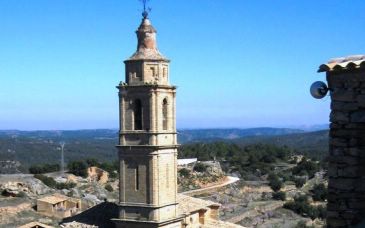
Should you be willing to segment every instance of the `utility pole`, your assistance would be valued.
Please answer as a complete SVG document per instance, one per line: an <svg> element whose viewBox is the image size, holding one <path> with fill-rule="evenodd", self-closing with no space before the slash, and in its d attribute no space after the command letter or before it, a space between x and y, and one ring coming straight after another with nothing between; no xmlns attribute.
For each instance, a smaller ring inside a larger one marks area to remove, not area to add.
<svg viewBox="0 0 365 228"><path fill-rule="evenodd" d="M61 150L61 168L60 166L61 170L61 175L62 177L66 176L63 174L65 173L64 170L64 150L65 142L60 142Z"/></svg>

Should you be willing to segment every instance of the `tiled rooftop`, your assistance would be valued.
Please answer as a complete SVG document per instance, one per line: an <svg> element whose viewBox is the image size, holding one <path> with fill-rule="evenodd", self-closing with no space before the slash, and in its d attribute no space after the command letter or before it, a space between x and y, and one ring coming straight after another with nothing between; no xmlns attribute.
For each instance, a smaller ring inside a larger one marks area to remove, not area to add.
<svg viewBox="0 0 365 228"><path fill-rule="evenodd" d="M146 48L138 50L127 60L168 60L156 49L149 49Z"/></svg>
<svg viewBox="0 0 365 228"><path fill-rule="evenodd" d="M184 214L187 215L191 214L192 212L196 212L202 209L208 209L208 207L213 206L221 206L220 204L212 201L199 199L200 198L196 198L181 194L178 194L177 197L179 214L182 215ZM227 222L218 220L210 219L209 219L200 227L205 228L242 228L242 226Z"/></svg>
<svg viewBox="0 0 365 228"><path fill-rule="evenodd" d="M350 56L332 59L327 63L320 65L318 72L326 72L343 70L350 69L354 69L358 68L365 67L365 55L354 55Z"/></svg>
<svg viewBox="0 0 365 228"><path fill-rule="evenodd" d="M68 200L68 198L69 197L58 194L54 194L56 195L52 195L48 196L38 199L38 201L46 202L52 204L56 204L60 202L62 202Z"/></svg>
<svg viewBox="0 0 365 228"><path fill-rule="evenodd" d="M204 200L196 198L181 194L178 194L177 197L179 214L190 214L191 212L195 212L201 209L204 209L208 207L209 206L220 206L220 204L208 200Z"/></svg>
<svg viewBox="0 0 365 228"><path fill-rule="evenodd" d="M30 222L30 223L17 227L20 228L32 228L36 227L41 228L54 228L53 226L49 226L38 222Z"/></svg>
<svg viewBox="0 0 365 228"><path fill-rule="evenodd" d="M219 220L210 220L206 221L206 222L203 227L206 228L245 228L242 226L231 223Z"/></svg>

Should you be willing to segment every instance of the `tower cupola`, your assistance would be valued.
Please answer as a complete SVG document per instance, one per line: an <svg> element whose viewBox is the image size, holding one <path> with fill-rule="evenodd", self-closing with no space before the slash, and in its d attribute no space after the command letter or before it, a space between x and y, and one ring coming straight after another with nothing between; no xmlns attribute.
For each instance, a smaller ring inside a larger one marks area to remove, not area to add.
<svg viewBox="0 0 365 228"><path fill-rule="evenodd" d="M157 46L156 35L157 31L155 29L152 25L146 14L145 13L141 23L136 32L138 41L137 47L137 51L127 60L168 60L158 51Z"/></svg>
<svg viewBox="0 0 365 228"><path fill-rule="evenodd" d="M169 60L160 53L157 47L156 36L156 30L152 25L150 21L146 12L144 12L141 24L139 26L136 32L138 41L137 44L137 50L131 57L124 61L126 68L125 82L129 85L133 86L150 85L169 85Z"/></svg>

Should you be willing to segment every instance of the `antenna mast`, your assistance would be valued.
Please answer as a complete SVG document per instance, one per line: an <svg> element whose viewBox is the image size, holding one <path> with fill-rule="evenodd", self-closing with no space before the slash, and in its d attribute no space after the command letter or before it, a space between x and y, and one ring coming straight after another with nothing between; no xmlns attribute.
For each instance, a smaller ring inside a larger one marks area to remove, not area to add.
<svg viewBox="0 0 365 228"><path fill-rule="evenodd" d="M61 175L62 177L66 176L63 174L65 173L64 168L64 150L65 142L61 141L63 142L60 142L61 150Z"/></svg>

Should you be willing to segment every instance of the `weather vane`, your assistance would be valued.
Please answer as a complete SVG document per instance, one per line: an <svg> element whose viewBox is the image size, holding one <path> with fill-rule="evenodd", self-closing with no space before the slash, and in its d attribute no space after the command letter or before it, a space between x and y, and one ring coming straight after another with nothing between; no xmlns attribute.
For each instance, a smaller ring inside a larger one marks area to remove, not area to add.
<svg viewBox="0 0 365 228"><path fill-rule="evenodd" d="M139 0L142 2L143 6L143 12L142 14L143 18L147 18L148 16L148 14L151 10L152 9L148 7L147 9L146 6L149 1L150 0Z"/></svg>

